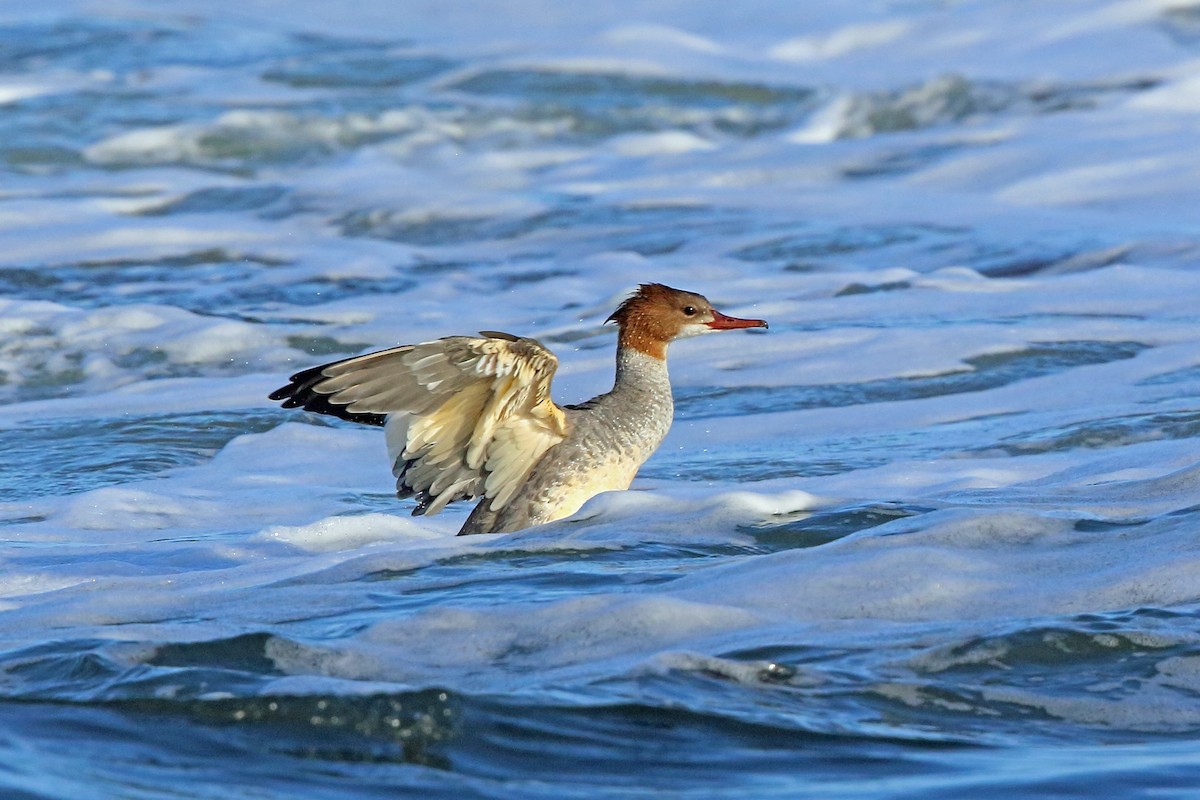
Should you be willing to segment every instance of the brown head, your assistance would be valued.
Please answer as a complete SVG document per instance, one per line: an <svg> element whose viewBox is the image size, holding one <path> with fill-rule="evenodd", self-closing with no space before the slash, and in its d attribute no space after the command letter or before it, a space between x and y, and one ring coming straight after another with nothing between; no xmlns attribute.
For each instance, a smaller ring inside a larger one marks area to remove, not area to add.
<svg viewBox="0 0 1200 800"><path fill-rule="evenodd" d="M630 347L657 358L665 359L667 345L675 339L723 330L747 328L768 328L767 321L730 317L714 309L706 298L698 294L676 289L657 283L641 284L637 291L623 302L607 320L619 326L619 347Z"/></svg>

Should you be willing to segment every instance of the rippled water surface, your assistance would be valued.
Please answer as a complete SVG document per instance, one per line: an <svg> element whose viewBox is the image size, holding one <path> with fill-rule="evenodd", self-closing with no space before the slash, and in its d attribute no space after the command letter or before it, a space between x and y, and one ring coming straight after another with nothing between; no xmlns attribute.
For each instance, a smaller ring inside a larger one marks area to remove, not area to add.
<svg viewBox="0 0 1200 800"><path fill-rule="evenodd" d="M1193 796L1200 779L1200 321L1199 230L1200 12L1184 3L711 3L505 4L125 3L116 7L73 0L40 8L0 6L0 796L18 798L273 798L938 797ZM555 398L576 403L611 386L613 330L602 321L643 280L701 291L728 313L770 319L770 331L738 331L672 345L677 423L630 491L597 497L572 519L515 534L455 538L469 508L415 519L395 496L379 430L276 408L265 397L298 369L369 349L488 328L539 337L560 355Z"/></svg>

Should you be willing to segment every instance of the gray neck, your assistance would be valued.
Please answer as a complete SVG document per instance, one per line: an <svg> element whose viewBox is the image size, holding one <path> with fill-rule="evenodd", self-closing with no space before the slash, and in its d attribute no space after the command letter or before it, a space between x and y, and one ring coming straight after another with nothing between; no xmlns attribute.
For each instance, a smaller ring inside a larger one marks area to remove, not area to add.
<svg viewBox="0 0 1200 800"><path fill-rule="evenodd" d="M613 394L636 394L647 393L671 399L671 390L667 365L665 359L659 359L631 348L622 348L617 351L616 373Z"/></svg>
<svg viewBox="0 0 1200 800"><path fill-rule="evenodd" d="M568 408L573 427L572 434L579 447L592 454L589 458L605 460L616 454L628 466L631 461L640 465L654 452L669 430L673 417L673 400L666 365L662 360L628 348L618 350L616 377L613 389L581 405Z"/></svg>

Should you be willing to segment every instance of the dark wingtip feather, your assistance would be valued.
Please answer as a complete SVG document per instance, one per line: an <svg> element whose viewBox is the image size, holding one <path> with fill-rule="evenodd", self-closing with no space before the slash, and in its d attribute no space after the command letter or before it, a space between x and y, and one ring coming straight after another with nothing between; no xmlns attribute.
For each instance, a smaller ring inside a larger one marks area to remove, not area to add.
<svg viewBox="0 0 1200 800"><path fill-rule="evenodd" d="M272 401L282 401L281 408L301 408L307 411L335 417L356 423L383 427L387 415L375 413L352 412L344 405L331 402L329 396L316 391L313 387L325 378L323 371L328 364L301 371L293 375L288 384L277 389L268 396Z"/></svg>

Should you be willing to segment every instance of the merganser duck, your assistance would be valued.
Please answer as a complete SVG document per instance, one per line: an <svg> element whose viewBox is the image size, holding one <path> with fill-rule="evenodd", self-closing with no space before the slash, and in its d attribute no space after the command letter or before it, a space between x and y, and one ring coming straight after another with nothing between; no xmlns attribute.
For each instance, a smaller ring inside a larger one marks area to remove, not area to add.
<svg viewBox="0 0 1200 800"><path fill-rule="evenodd" d="M535 339L483 330L479 337L453 336L419 344L396 347L303 370L269 396L287 408L300 408L365 424L383 426L399 497L417 499L414 515L435 514L455 500L482 498L459 532L463 534L510 532L571 516L593 495L606 491L628 489L637 471L665 438L674 416L666 359L668 345L675 339L722 330L768 327L765 320L733 318L715 310L703 296L654 283L643 284L606 320L619 326L614 389L578 405L559 406L550 397L550 385L558 363L554 354Z"/></svg>

